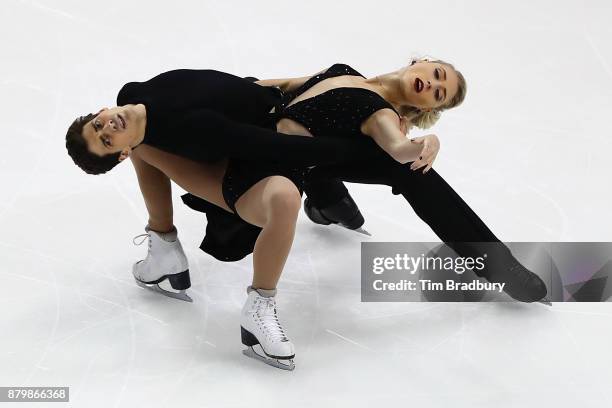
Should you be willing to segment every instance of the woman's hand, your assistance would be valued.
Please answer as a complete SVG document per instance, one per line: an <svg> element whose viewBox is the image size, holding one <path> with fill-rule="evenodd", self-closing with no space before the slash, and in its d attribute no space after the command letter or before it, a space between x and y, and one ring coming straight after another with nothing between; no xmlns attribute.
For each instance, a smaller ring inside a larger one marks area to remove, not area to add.
<svg viewBox="0 0 612 408"><path fill-rule="evenodd" d="M420 155L419 159L413 162L410 167L412 170L416 170L424 166L423 174L429 171L431 168L440 148L440 143L438 138L435 134L426 135L409 139L414 143L423 145Z"/></svg>

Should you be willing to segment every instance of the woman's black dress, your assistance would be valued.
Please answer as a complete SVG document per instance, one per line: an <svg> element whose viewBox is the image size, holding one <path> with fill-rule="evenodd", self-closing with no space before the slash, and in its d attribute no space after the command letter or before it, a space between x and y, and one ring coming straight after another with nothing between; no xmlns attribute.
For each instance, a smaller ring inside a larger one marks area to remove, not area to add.
<svg viewBox="0 0 612 408"><path fill-rule="evenodd" d="M321 164L303 173L303 169L270 161L258 162L241 159L231 159L223 183L224 198L232 209L236 200L255 183L268 175L280 174L288 177L317 204L334 202L349 194L341 181L389 185L394 195L402 194L421 218L434 230L443 241L461 251L461 245L454 242L499 242L499 240L450 186L432 169L426 174L409 169L411 163L401 164L394 160L375 144L371 138L361 133L360 126L375 111L386 108L394 110L393 106L375 92L362 88L336 88L286 107L292 100L320 81L334 76L347 75L362 75L346 64L335 64L325 72L311 78L295 91L283 95L276 93L275 112L262 120L261 125L273 128L278 120L286 116L304 125L319 140L345 140L357 143L370 143L370 154L359 156L347 155L341 163ZM184 194L181 199L191 208L207 213L208 222L206 235L199 248L220 260L231 261L240 259L252 252L255 241L261 229L191 194Z"/></svg>

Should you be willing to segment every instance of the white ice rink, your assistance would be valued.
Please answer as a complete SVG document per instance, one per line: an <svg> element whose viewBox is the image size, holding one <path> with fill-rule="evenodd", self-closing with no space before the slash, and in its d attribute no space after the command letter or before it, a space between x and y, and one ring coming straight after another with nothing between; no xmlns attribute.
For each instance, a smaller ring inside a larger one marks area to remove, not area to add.
<svg viewBox="0 0 612 408"><path fill-rule="evenodd" d="M279 287L279 316L296 347L295 372L280 371L241 355L239 313L251 275L251 256L237 263L221 263L198 249L205 227L205 217L181 204L182 189L173 184L175 222L190 262L193 304L162 297L135 285L130 266L146 255L146 245L134 246L131 238L143 232L148 216L129 160L104 176L88 176L75 166L65 150L65 132L75 117L113 104L123 83L145 80L169 68L209 68L262 78L309 75L338 62L347 63L368 77L399 69L414 55L428 55L453 62L468 80L468 97L462 106L445 114L432 131L441 138L441 150L434 167L503 241L612 241L611 193L612 3L608 1L293 1L151 1L3 0L0 5L0 353L0 386L70 386L70 403L13 404L17 406L128 407L387 407L612 407L612 308L609 303L556 303L552 306L501 303L360 303L360 241L440 241L401 196L392 196L389 187L348 185L364 215L371 238L338 228L314 225L301 213L294 245Z"/></svg>

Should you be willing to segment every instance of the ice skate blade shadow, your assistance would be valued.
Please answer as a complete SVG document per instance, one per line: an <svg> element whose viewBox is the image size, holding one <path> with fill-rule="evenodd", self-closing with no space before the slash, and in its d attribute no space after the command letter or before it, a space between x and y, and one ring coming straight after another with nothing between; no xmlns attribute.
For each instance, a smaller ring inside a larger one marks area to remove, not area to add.
<svg viewBox="0 0 612 408"><path fill-rule="evenodd" d="M356 234L351 234L351 236L357 239L363 238L362 236L372 237L373 235L368 231L362 228L354 229L350 229L340 225L336 224L332 224L328 226L314 226L309 230L319 238L321 238L329 241L330 244L338 244L347 242L347 236L342 234L345 231L349 231L352 233L358 233Z"/></svg>
<svg viewBox="0 0 612 408"><path fill-rule="evenodd" d="M552 303L549 297L544 297L544 298L538 301L538 303L539 303L552 307Z"/></svg>
<svg viewBox="0 0 612 408"><path fill-rule="evenodd" d="M494 305L493 307L496 307L507 311L526 312L530 310L547 310L552 307L552 303L546 303L542 301L526 302L522 302L514 300L509 300L505 301L479 302L475 303L490 303ZM542 306L546 306L541 309L537 307L534 308L533 306Z"/></svg>

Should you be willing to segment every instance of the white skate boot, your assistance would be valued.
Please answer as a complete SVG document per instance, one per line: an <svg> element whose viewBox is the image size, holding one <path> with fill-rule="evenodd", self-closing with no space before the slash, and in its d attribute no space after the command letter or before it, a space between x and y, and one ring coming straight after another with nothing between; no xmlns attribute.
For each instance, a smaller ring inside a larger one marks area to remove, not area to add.
<svg viewBox="0 0 612 408"><path fill-rule="evenodd" d="M133 241L135 245L139 245L143 243L144 239L136 244L136 239L140 237L148 237L149 250L146 258L134 264L132 272L135 279L138 285L144 288L153 290L166 296L190 302L194 301L184 291L191 286L187 259L185 255L181 244L176 234L176 229L170 233L161 234L150 229L148 225L145 228L146 233L134 237ZM172 289L177 290L176 292L162 288L159 283L167 279Z"/></svg>
<svg viewBox="0 0 612 408"><path fill-rule="evenodd" d="M248 297L241 313L241 342L249 348L242 351L246 356L257 359L275 367L292 371L295 367L293 360L295 354L293 345L286 336L278 320L275 299L276 290L259 290L270 297L263 296L256 290L248 287Z"/></svg>

